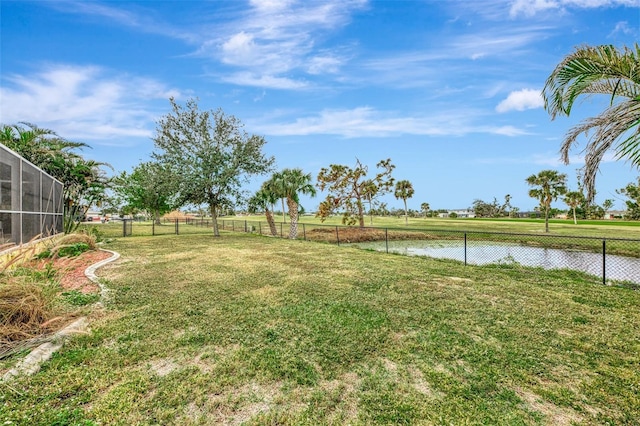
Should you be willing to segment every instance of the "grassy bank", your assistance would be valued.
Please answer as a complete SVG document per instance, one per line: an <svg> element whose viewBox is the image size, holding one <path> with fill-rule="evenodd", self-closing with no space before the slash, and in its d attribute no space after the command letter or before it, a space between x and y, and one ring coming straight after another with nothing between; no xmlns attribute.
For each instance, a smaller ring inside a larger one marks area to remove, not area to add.
<svg viewBox="0 0 640 426"><path fill-rule="evenodd" d="M21 424L355 424L571 424L633 424L640 416L640 370L640 291L602 286L585 275L569 272L531 272L514 266L474 268L449 262L384 254L306 242L227 233L218 239L203 235L120 238L108 246L124 256L120 262L101 271L113 293L105 311L93 318L91 335L80 336L55 355L36 376L1 385L0 420Z"/></svg>
<svg viewBox="0 0 640 426"><path fill-rule="evenodd" d="M498 232L544 234L544 219L461 219L439 218L409 218L407 226L404 217L373 217L373 227L386 227L396 229L428 229L452 231ZM599 221L579 221L576 226L572 220L563 220L551 219L550 224L550 234L558 235L617 238L640 238L640 221L603 220ZM309 224L320 224L319 219L309 216L303 216L300 221ZM324 224L341 225L341 217L335 216L328 219ZM365 220L366 226L370 226L370 220L368 216ZM253 218L265 221L264 217L254 216ZM277 217L281 220L281 216Z"/></svg>

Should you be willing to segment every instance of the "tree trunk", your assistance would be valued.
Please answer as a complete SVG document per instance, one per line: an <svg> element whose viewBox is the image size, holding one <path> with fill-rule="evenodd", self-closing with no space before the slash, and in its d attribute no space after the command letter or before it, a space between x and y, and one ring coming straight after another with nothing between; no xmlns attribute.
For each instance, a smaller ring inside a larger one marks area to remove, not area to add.
<svg viewBox="0 0 640 426"><path fill-rule="evenodd" d="M274 218L273 212L272 212L267 208L265 208L265 213L270 230L272 236L277 236L277 231Z"/></svg>
<svg viewBox="0 0 640 426"><path fill-rule="evenodd" d="M288 197L287 199L287 203L289 211L290 220L290 224L289 239L296 239L297 235L298 211L298 204L292 198Z"/></svg>
<svg viewBox="0 0 640 426"><path fill-rule="evenodd" d="M214 237L220 237L220 235L217 220L217 206L214 204L210 204L210 209L213 225L213 226Z"/></svg>
<svg viewBox="0 0 640 426"><path fill-rule="evenodd" d="M574 207L573 207L573 211L574 225L577 225L576 208Z"/></svg>
<svg viewBox="0 0 640 426"><path fill-rule="evenodd" d="M357 199L358 218L360 227L363 228L365 227L364 218L364 210L363 205L361 199Z"/></svg>
<svg viewBox="0 0 640 426"><path fill-rule="evenodd" d="M544 212L545 210L545 233L548 233L549 231L549 208L545 207Z"/></svg>
<svg viewBox="0 0 640 426"><path fill-rule="evenodd" d="M408 213L407 208L406 199L403 199L404 203L405 213L405 225L408 226Z"/></svg>

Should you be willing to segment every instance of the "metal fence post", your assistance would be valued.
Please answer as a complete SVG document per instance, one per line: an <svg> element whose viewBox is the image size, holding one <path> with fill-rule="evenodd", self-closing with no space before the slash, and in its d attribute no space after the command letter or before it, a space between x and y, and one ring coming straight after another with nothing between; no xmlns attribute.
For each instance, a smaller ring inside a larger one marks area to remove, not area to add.
<svg viewBox="0 0 640 426"><path fill-rule="evenodd" d="M244 232L247 233L247 220L245 220L244 223Z"/></svg>
<svg viewBox="0 0 640 426"><path fill-rule="evenodd" d="M464 265L467 266L467 234L465 231L464 236Z"/></svg>
<svg viewBox="0 0 640 426"><path fill-rule="evenodd" d="M152 236L155 236L155 219L152 219Z"/></svg>
<svg viewBox="0 0 640 426"><path fill-rule="evenodd" d="M123 237L126 237L126 222L127 222L125 218L123 221Z"/></svg>
<svg viewBox="0 0 640 426"><path fill-rule="evenodd" d="M339 234L339 228L340 227L336 226L336 233L337 243L338 247L340 245Z"/></svg>
<svg viewBox="0 0 640 426"><path fill-rule="evenodd" d="M259 234L262 235L261 228L261 222L258 222L259 226Z"/></svg>
<svg viewBox="0 0 640 426"><path fill-rule="evenodd" d="M306 230L304 222L302 225L303 227L303 240L306 241Z"/></svg>
<svg viewBox="0 0 640 426"><path fill-rule="evenodd" d="M388 242L388 228L385 228L385 239L386 253L389 253Z"/></svg>
<svg viewBox="0 0 640 426"><path fill-rule="evenodd" d="M179 235L179 220L177 217L175 220L175 234L178 235Z"/></svg>
<svg viewBox="0 0 640 426"><path fill-rule="evenodd" d="M280 228L280 237L283 238L283 224L281 221Z"/></svg>
<svg viewBox="0 0 640 426"><path fill-rule="evenodd" d="M602 244L602 251L603 255L602 264L602 279L603 285L606 285L606 241L607 240L603 239Z"/></svg>

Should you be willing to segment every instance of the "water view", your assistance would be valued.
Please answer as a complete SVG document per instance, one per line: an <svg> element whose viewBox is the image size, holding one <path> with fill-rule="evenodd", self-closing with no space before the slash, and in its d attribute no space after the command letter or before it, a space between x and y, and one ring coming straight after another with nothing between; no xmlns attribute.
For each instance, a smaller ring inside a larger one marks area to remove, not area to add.
<svg viewBox="0 0 640 426"><path fill-rule="evenodd" d="M389 241L388 246L388 251L409 255L465 261L469 264L477 265L518 263L524 266L541 267L545 269L569 269L582 271L602 278L603 262L603 254L599 253L571 250L525 246L513 243L478 241L467 241L466 254L464 241L436 240L429 241ZM606 280L628 281L640 284L640 259L607 254L605 260ZM387 248L383 240L382 242L376 242L358 243L357 246L363 249L371 249L384 252Z"/></svg>

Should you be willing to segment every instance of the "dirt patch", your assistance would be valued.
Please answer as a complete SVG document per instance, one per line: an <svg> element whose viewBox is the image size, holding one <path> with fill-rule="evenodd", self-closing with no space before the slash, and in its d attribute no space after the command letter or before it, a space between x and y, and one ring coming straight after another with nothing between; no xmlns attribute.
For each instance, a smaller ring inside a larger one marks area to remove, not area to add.
<svg viewBox="0 0 640 426"><path fill-rule="evenodd" d="M306 232L306 240L338 243L338 238L341 243L352 243L373 241L398 240L412 240L417 239L421 240L438 238L442 239L443 237L430 236L420 232L398 231L386 232L383 229L351 227L347 228L343 227L335 228L326 227L328 228L317 228Z"/></svg>
<svg viewBox="0 0 640 426"><path fill-rule="evenodd" d="M178 368L177 364L171 359L158 359L150 362L150 369L160 377L164 377L166 376Z"/></svg>
<svg viewBox="0 0 640 426"><path fill-rule="evenodd" d="M521 388L516 388L515 391L517 395L521 398L529 409L544 415L549 422L548 424L559 425L559 426L575 424L583 421L582 417L572 410L559 407L552 403L544 400L539 396L532 392Z"/></svg>
<svg viewBox="0 0 640 426"><path fill-rule="evenodd" d="M69 258L64 265L61 261L59 272L61 286L65 291L72 290L77 290L83 293L92 293L100 291L98 286L92 282L85 276L84 272L87 267L113 256L111 253L103 251L91 251L86 252L79 256L74 258Z"/></svg>

